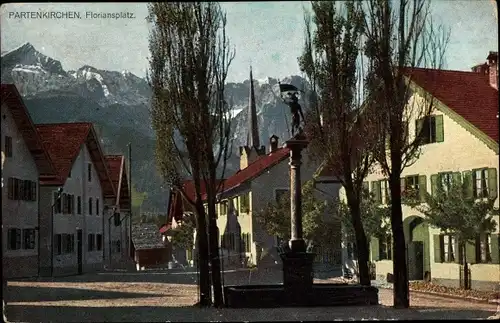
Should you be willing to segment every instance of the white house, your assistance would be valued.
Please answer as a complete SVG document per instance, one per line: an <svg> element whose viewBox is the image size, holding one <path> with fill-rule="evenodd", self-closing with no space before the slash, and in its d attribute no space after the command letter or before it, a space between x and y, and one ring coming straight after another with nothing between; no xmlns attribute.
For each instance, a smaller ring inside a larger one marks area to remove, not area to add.
<svg viewBox="0 0 500 323"><path fill-rule="evenodd" d="M256 218L256 213L261 211L270 203L275 201L284 194L290 195L289 157L290 153L289 148L282 148L276 135L269 138L269 149L260 145L252 78L250 73L250 99L248 113L248 133L246 146L240 147L240 170L223 181L222 189L219 193L222 201L215 207L218 215L217 222L224 261L224 266L239 265L243 263L252 264L257 266L271 264L281 261L276 248L278 244L278 237L272 237L262 229ZM339 269L341 264L339 239L338 246L323 246L317 249L318 253L316 262L321 264L325 263ZM301 180L302 184L311 179L319 167L307 159L307 150L302 153ZM317 191L318 197L336 199L340 188L340 184L323 181L319 185L323 189ZM169 212L176 213L168 215L169 219L180 219L184 211L192 211L185 201L181 204L182 197L171 196L171 202L177 203L175 207L169 208ZM195 198L193 182L184 182L184 190L191 199Z"/></svg>
<svg viewBox="0 0 500 323"><path fill-rule="evenodd" d="M429 96L433 97L435 109L432 115L424 120L409 120L409 136L415 136L417 124L422 126L426 134L426 143L421 148L421 154L415 163L403 170L401 181L401 190L414 189L421 194L426 191L432 193L436 185L442 185L455 176L471 178L470 196L476 198L489 198L495 200L495 207L499 207L498 190L499 185L498 170L499 166L498 87L498 52L490 52L487 63L475 66L471 72L423 69L414 69L410 71L413 93L409 104L422 104L429 100ZM414 280L427 279L443 285L458 286L462 266L455 237L445 235L437 228L429 227L425 222L423 216L415 209L403 204L404 229L408 250L409 277ZM486 232L467 244L467 262L471 264L472 289L494 290L500 282L499 245L498 241L500 222L497 213L494 217L497 224L495 232ZM371 239L371 259L375 262L377 275L382 278L392 272L391 237L384 239ZM381 203L386 203L389 192L386 181L379 168L367 177L370 187Z"/></svg>
<svg viewBox="0 0 500 323"><path fill-rule="evenodd" d="M126 170L126 165L124 155L106 155L105 158L110 177L116 190L116 198L111 209L111 215L104 220L105 262L114 268L121 267L127 263L131 263L130 250L130 234L131 230L130 223L130 195L128 178Z"/></svg>
<svg viewBox="0 0 500 323"><path fill-rule="evenodd" d="M38 180L40 176L45 177L54 175L54 168L43 148L42 143L19 93L13 84L1 84L1 136L2 158L2 239L3 257L2 261L5 278L38 276L39 246L38 240L39 230L39 191Z"/></svg>
<svg viewBox="0 0 500 323"><path fill-rule="evenodd" d="M57 178L48 180L40 179L40 217L41 247L40 251L41 275L55 275L80 273L102 269L104 264L104 221L111 216L116 200L115 189L107 168L107 163L102 152L97 136L91 123L64 123L60 124L38 124L36 128L42 140L44 148L48 153L56 169ZM62 189L62 194L58 193L58 189Z"/></svg>

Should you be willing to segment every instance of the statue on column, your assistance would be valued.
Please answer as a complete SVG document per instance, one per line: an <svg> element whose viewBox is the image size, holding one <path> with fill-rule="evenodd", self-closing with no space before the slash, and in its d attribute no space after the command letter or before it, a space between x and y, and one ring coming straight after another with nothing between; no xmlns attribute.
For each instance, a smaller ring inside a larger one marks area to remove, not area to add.
<svg viewBox="0 0 500 323"><path fill-rule="evenodd" d="M292 116L292 129L291 133L292 137L298 132L301 132L302 130L300 126L301 120L305 121L301 105L298 102L298 96L297 96L300 91L294 86L290 84L283 84L279 83L280 90L281 94L281 98L283 99L284 103L288 105L290 109ZM287 93L287 99L283 98L283 93Z"/></svg>

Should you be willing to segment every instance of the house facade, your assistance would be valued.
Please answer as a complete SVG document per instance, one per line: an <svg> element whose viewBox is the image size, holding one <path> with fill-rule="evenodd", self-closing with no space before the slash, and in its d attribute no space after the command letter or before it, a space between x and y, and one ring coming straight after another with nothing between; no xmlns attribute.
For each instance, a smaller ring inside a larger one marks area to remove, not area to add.
<svg viewBox="0 0 500 323"><path fill-rule="evenodd" d="M409 120L409 134L415 136L417 126L422 126L425 134L425 143L421 148L421 153L415 163L404 169L401 180L401 190L415 189L422 197L424 192L432 193L436 186L455 176L471 179L470 193L475 199L486 198L495 200L495 207L499 207L498 190L499 185L498 170L499 166L498 89L498 77L497 52L490 52L487 63L474 67L472 72L420 69L414 69L410 72L413 92L409 104L427 104L431 95L435 107L434 112L425 120ZM420 212L407 205L402 205L403 213L405 237L407 245L409 276L410 280L428 279L440 284L456 287L460 285L461 272L463 267L458 256L458 246L455 238L443 234L440 229L429 226ZM499 246L498 241L500 223L498 213L493 216L497 224L495 231L482 234L475 240L467 244L467 261L470 265L472 289L494 290L500 282ZM372 238L370 246L372 260L375 264L377 276L383 279L388 273L392 273L392 261L391 236L382 239ZM367 177L370 189L382 204L387 203L389 194L387 180L378 169Z"/></svg>
<svg viewBox="0 0 500 323"><path fill-rule="evenodd" d="M106 155L105 158L110 177L116 190L116 198L114 202L110 207L110 215L104 221L105 263L109 266L115 268L120 267L124 264L129 263L130 257L130 235L131 231L130 204L130 194L128 178L126 168L125 157L122 155Z"/></svg>
<svg viewBox="0 0 500 323"><path fill-rule="evenodd" d="M276 248L279 243L279 237L270 236L260 225L257 216L268 204L276 201L283 195L290 195L289 159L290 151L280 143L278 136L271 136L268 141L269 149L260 144L254 95L252 77L250 72L250 99L248 113L248 133L246 145L240 148L240 170L228 178L223 180L219 193L220 203L216 204L217 224L219 232L220 252L223 267L247 265L265 266L279 264L281 260ZM322 246L317 257L317 263L327 263L332 267L341 266L340 239L338 245ZM193 211L180 195L173 192L170 200L169 219L178 219L177 214ZM301 180L303 184L307 181L312 179L319 166L309 161L306 150L303 154L301 170ZM325 182L317 184L324 189L317 192L319 198L338 198L339 183L329 183ZM194 200L194 186L189 182L184 184L184 192ZM193 252L188 252L188 261L193 263L196 256L196 245ZM202 198L206 194L202 186ZM180 203L180 206L171 203Z"/></svg>
<svg viewBox="0 0 500 323"><path fill-rule="evenodd" d="M108 172L107 165L95 132L91 123L66 123L62 124L40 124L35 126L45 148L54 164L57 174L55 179L40 179L40 272L41 276L54 275L77 274L102 269L104 264L104 221L109 217L116 200L115 188Z"/></svg>
<svg viewBox="0 0 500 323"><path fill-rule="evenodd" d="M47 177L54 176L54 168L43 148L42 143L19 93L13 84L1 84L1 116L2 178L2 240L3 256L2 263L5 278L13 278L37 276L39 271L38 265L39 261L39 245L38 241L39 233L39 177Z"/></svg>

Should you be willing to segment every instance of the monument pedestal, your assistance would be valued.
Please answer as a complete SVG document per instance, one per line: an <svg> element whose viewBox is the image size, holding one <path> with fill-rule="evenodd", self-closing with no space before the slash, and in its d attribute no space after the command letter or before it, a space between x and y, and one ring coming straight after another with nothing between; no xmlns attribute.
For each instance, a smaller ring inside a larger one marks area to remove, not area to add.
<svg viewBox="0 0 500 323"><path fill-rule="evenodd" d="M310 294L311 294L312 290L314 276L313 267L313 262L315 255L314 253L300 252L292 252L294 251L280 254L283 265L283 284L286 296L289 300L291 304L296 304L305 305Z"/></svg>

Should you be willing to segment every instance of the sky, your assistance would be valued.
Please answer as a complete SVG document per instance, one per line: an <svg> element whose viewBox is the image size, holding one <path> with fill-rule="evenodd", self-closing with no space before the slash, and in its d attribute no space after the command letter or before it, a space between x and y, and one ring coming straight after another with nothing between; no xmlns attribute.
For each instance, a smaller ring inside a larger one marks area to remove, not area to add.
<svg viewBox="0 0 500 323"><path fill-rule="evenodd" d="M75 70L84 65L90 65L99 69L115 70L120 71L127 70L143 78L148 67L148 26L146 20L148 12L146 3L10 3L1 6L0 15L1 52L8 51L29 41L40 52L61 62L65 70ZM281 78L294 74L299 74L297 59L303 47L303 6L307 6L306 2L223 2L222 6L227 12L227 31L232 43L236 49L236 56L229 70L228 81L241 81L248 79L250 63L252 65L254 79L264 79L268 77ZM447 48L445 68L455 70L469 70L472 66L485 61L489 51L498 51L498 31L497 20L491 0L434 0L432 4L433 18L438 22L451 29L450 42ZM82 18L42 19L19 17L22 12L63 12L70 11L79 13ZM129 18L117 19L103 19L87 17L97 14L119 12L128 14Z"/></svg>

